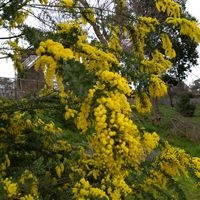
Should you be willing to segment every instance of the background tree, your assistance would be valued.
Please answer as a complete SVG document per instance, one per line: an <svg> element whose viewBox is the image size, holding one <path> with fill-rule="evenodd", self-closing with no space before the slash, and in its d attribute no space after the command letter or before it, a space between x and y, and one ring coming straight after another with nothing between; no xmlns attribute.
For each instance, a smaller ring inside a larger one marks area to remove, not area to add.
<svg viewBox="0 0 200 200"><path fill-rule="evenodd" d="M195 82L194 80L190 86L190 88L193 94L196 95L200 95L200 79L196 79Z"/></svg>

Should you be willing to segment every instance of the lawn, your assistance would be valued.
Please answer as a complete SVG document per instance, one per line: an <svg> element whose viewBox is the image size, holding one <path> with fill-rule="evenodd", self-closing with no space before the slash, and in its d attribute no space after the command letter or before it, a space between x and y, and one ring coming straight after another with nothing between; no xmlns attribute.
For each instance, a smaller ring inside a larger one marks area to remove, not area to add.
<svg viewBox="0 0 200 200"><path fill-rule="evenodd" d="M170 143L176 146L184 149L185 151L193 156L200 156L200 107L199 105L195 111L194 117L184 117L177 112L176 109L168 106L162 105L159 106L160 110L161 120L159 125L156 126L152 125L152 119L151 115L144 116L140 116L134 113L134 117L139 126L145 127L144 128L148 131L152 132L154 131L158 133L162 139L166 140Z"/></svg>

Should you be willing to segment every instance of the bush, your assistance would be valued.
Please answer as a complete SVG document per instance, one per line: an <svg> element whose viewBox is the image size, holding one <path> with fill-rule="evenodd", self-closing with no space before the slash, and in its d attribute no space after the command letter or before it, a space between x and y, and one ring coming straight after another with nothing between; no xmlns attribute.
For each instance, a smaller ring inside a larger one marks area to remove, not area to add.
<svg viewBox="0 0 200 200"><path fill-rule="evenodd" d="M193 96L192 93L188 92L183 93L180 97L178 102L177 103L177 108L178 112L184 116L188 117L192 117L194 114L196 107L196 105L195 104L191 104L190 101L190 100Z"/></svg>

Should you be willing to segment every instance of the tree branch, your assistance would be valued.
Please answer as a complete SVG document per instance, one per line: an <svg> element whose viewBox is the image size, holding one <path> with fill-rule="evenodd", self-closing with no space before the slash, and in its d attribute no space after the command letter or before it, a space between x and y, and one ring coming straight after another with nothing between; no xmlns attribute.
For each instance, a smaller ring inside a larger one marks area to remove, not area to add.
<svg viewBox="0 0 200 200"><path fill-rule="evenodd" d="M6 37L0 37L0 40L4 40L8 39L17 38L23 36L25 34L20 34L18 35Z"/></svg>

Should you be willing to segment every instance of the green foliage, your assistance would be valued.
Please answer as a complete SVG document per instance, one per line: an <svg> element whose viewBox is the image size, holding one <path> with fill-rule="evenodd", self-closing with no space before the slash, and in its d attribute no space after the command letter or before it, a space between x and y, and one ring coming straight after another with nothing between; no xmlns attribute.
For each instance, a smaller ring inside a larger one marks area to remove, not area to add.
<svg viewBox="0 0 200 200"><path fill-rule="evenodd" d="M66 91L73 91L74 95L81 98L86 97L87 94L89 89L92 88L92 87L96 80L94 74L85 69L84 65L76 61L72 60L66 62L64 62L63 67L64 68L60 69L60 74L62 74L64 87L65 87Z"/></svg>
<svg viewBox="0 0 200 200"><path fill-rule="evenodd" d="M13 177L13 182L17 183L18 187L18 193L24 194L30 194L36 198L38 189L40 192L40 198L47 200L56 199L60 200L67 199L68 193L67 195L68 190L62 191L62 187L69 182L69 172L71 171L69 161L71 149L70 145L64 140L61 133L61 129L57 128L52 120L60 113L57 110L57 115L51 116L51 122L49 117L42 120L41 108L31 113L27 112L10 112L10 114L1 113L0 130L1 128L0 143L0 160L1 166L4 161L5 154L8 157L10 164L5 165L5 168L1 168L0 176L4 179L9 173L9 177ZM65 169L62 172L62 177L57 174L55 168L62 163ZM2 184L0 181L0 195L2 200L5 191L1 191ZM26 178L24 182L22 180L26 175L28 177L32 176L36 178ZM3 101L5 103L10 104L10 102ZM46 111L42 111L43 115ZM12 101L12 107L14 104Z"/></svg>
<svg viewBox="0 0 200 200"><path fill-rule="evenodd" d="M181 95L179 98L179 100L176 105L177 107L177 109L183 116L192 117L194 114L196 106L195 104L191 104L190 101L191 97L192 99L192 94L190 92L186 92L182 94Z"/></svg>

